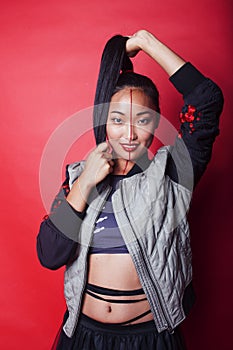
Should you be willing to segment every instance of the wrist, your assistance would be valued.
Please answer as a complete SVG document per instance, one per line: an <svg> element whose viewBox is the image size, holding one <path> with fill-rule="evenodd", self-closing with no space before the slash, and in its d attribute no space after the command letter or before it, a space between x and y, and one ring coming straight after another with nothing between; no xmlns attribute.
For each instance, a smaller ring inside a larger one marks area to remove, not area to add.
<svg viewBox="0 0 233 350"><path fill-rule="evenodd" d="M155 45L156 46L162 43L152 34L145 30L140 30L138 33L138 46L146 53L150 55L150 52L152 48L155 49Z"/></svg>
<svg viewBox="0 0 233 350"><path fill-rule="evenodd" d="M76 181L74 185L75 186L79 186L81 191L90 192L95 185L97 185L93 182L93 178L84 170L77 180Z"/></svg>
<svg viewBox="0 0 233 350"><path fill-rule="evenodd" d="M85 210L89 195L93 187L93 186L88 180L87 182L87 177L83 177L81 174L80 177L76 180L71 189L66 199L69 204L77 211L82 212Z"/></svg>
<svg viewBox="0 0 233 350"><path fill-rule="evenodd" d="M143 31L141 38L141 44L142 50L157 62L165 71L170 76L173 74L186 63L186 61L178 55L166 45L149 32L145 31Z"/></svg>

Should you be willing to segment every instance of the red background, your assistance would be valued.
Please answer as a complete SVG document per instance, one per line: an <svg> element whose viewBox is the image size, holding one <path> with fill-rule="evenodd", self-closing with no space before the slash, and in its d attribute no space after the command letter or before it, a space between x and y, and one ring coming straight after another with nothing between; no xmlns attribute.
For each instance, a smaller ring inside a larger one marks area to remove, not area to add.
<svg viewBox="0 0 233 350"><path fill-rule="evenodd" d="M0 300L1 304L0 323L0 348L5 350L20 349L49 349L61 321L65 307L63 299L63 269L55 272L42 268L37 259L35 245L39 225L45 212L40 195L39 180L39 167L44 146L54 129L68 117L81 109L92 106L101 53L106 40L115 34L129 35L142 28L146 28L218 83L222 89L225 97L225 104L221 122L221 134L215 143L212 161L194 195L190 217L192 235L194 278L197 296L197 302L184 326L188 346L190 350L203 349L230 349L232 337L232 297L233 293L232 278L232 175L231 171L232 151L232 117L230 111L230 100L232 92L232 32L231 19L232 9L231 0L220 1L204 0L189 1L185 0L127 0L110 1L58 0L10 0L1 2L0 19L0 71L1 159L1 232L0 239L1 279ZM177 127L177 118L182 99L168 81L166 74L151 59L141 53L135 60L136 71L149 75L156 83L160 91L162 113ZM79 151L70 154L69 160L74 161L80 158Z"/></svg>

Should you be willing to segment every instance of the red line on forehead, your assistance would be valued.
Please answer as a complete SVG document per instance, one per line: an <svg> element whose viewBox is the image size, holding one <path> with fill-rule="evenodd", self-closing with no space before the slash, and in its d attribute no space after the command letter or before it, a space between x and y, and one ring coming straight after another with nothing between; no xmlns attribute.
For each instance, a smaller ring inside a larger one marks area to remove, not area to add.
<svg viewBox="0 0 233 350"><path fill-rule="evenodd" d="M129 142L130 144L132 140L132 88L130 88L130 127L129 125L130 129L130 133ZM129 157L126 161L125 167L123 173L124 174L125 174L128 164L130 160L130 151L129 153Z"/></svg>

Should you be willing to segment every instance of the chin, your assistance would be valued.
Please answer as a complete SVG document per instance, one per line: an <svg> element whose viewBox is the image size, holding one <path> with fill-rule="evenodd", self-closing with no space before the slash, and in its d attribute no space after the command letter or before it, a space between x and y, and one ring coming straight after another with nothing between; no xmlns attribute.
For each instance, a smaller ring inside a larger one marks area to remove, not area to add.
<svg viewBox="0 0 233 350"><path fill-rule="evenodd" d="M133 154L133 152L131 152L127 154L117 154L115 155L115 159L122 159L126 161L130 161L135 162L137 161L137 159L141 158L145 152L143 153L138 154L137 152L137 154Z"/></svg>

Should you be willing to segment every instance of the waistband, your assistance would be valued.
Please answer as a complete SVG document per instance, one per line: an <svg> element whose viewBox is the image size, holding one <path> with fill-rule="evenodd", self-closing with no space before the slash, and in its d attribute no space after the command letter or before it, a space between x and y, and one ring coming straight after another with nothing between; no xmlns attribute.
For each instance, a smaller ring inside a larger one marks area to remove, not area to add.
<svg viewBox="0 0 233 350"><path fill-rule="evenodd" d="M103 333L107 333L122 334L126 335L135 333L139 334L143 334L149 332L153 332L157 334L158 333L155 324L153 320L140 323L131 325L120 325L112 323L105 323L97 321L82 313L81 313L79 317L79 325L81 325L93 331L99 331Z"/></svg>

